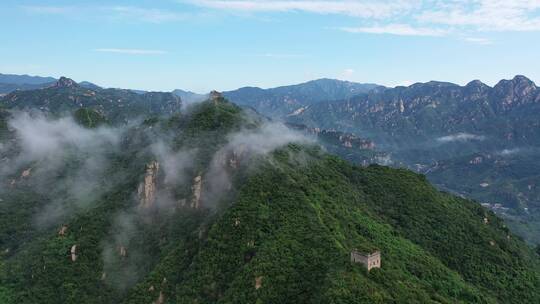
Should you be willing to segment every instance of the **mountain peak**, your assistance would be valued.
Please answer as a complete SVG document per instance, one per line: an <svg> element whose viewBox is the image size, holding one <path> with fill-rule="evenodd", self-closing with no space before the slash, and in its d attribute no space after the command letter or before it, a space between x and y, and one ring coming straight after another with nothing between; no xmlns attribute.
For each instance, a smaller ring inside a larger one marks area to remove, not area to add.
<svg viewBox="0 0 540 304"><path fill-rule="evenodd" d="M473 80L471 81L465 86L470 88L473 87L487 87L487 85L486 84L479 80Z"/></svg>
<svg viewBox="0 0 540 304"><path fill-rule="evenodd" d="M209 95L209 99L215 103L216 103L222 100L223 98L223 94L215 90L212 90Z"/></svg>
<svg viewBox="0 0 540 304"><path fill-rule="evenodd" d="M516 75L511 81L514 83L519 84L523 84L536 86L533 81L526 77L527 76L520 75Z"/></svg>
<svg viewBox="0 0 540 304"><path fill-rule="evenodd" d="M458 85L449 82L435 81L431 80L433 81L415 83L409 86L408 88L416 88L414 89L423 88L443 88L454 87L458 87Z"/></svg>
<svg viewBox="0 0 540 304"><path fill-rule="evenodd" d="M527 95L537 89L537 87L533 81L522 75L516 75L513 79L509 80L502 80L498 82L495 86L496 91L500 93L506 93L506 94L510 93L516 95L520 97Z"/></svg>
<svg viewBox="0 0 540 304"><path fill-rule="evenodd" d="M474 81L470 81L465 87L465 90L472 93L480 93L485 91L490 88L489 86L479 80L472 80Z"/></svg>
<svg viewBox="0 0 540 304"><path fill-rule="evenodd" d="M62 88L74 87L78 87L78 84L73 80L69 78L65 77L62 76L53 86L53 87Z"/></svg>

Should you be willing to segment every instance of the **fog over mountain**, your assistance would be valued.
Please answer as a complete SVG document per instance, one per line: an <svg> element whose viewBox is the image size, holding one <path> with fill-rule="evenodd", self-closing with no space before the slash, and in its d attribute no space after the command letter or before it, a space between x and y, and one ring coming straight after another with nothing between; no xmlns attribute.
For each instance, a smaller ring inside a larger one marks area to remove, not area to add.
<svg viewBox="0 0 540 304"><path fill-rule="evenodd" d="M97 88L62 77L45 88L13 91L0 99L0 303L335 303L537 303L540 299L540 251L532 245L537 222L533 197L538 169L537 121L538 88L521 76L492 88L476 83L467 87L435 82L392 88L325 79L277 89L248 89L210 94L186 101L176 93ZM378 256L381 264L363 264L351 258L352 254ZM241 99L238 106L226 97ZM436 183L436 189L421 172Z"/></svg>
<svg viewBox="0 0 540 304"><path fill-rule="evenodd" d="M425 174L442 189L480 200L508 219L528 240L536 243L540 241L540 193L537 189L540 184L536 171L521 168L516 164L534 166L540 156L534 152L523 154L500 152L520 150L536 151L540 143L540 127L537 116L540 111L540 89L528 78L519 75L510 80L502 80L492 87L476 80L462 86L446 82L417 83L407 87L385 88L380 87L348 97L335 95L322 100L314 98L309 102L298 103L286 89L264 91L266 95L262 101L246 91L242 96L229 95L232 101L251 106L262 113L287 122L305 125L309 127L350 133L373 142L373 149L388 154L394 166L403 166ZM516 165L511 167L506 164L510 159ZM486 159L500 159L493 163ZM497 208L499 203L505 208Z"/></svg>

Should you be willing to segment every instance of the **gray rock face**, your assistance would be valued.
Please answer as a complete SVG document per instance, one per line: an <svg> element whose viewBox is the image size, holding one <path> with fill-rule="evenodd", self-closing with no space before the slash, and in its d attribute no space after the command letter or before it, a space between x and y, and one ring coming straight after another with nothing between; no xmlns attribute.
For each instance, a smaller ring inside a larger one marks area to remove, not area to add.
<svg viewBox="0 0 540 304"><path fill-rule="evenodd" d="M144 179L139 185L138 190L139 204L139 208L147 209L153 206L155 202L156 198L157 182L159 170L159 164L157 161L153 161L146 165L146 170L145 174Z"/></svg>
<svg viewBox="0 0 540 304"><path fill-rule="evenodd" d="M53 86L54 87L61 88L78 87L78 84L73 80L69 78L65 77L61 77Z"/></svg>
<svg viewBox="0 0 540 304"><path fill-rule="evenodd" d="M192 188L192 195L191 207L197 209L200 207L201 200L202 186L202 177L203 176L199 175L194 178Z"/></svg>

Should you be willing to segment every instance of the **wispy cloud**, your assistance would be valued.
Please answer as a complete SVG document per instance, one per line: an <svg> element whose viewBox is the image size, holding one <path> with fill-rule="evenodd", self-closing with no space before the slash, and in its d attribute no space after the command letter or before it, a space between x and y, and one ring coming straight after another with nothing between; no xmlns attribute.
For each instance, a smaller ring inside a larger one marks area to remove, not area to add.
<svg viewBox="0 0 540 304"><path fill-rule="evenodd" d="M29 13L62 15L72 18L104 18L131 22L162 23L189 20L196 20L208 15L208 11L213 10L254 14L259 13L273 13L300 12L323 15L340 15L350 17L346 20L356 19L357 26L339 27L334 28L353 33L366 33L417 36L440 36L451 34L474 37L474 33L483 32L540 31L540 0L393 0L260 0L175 0L180 3L192 5L202 9L188 12L177 9L135 6L79 5L54 6L40 5L19 6ZM482 44L488 44L486 39L472 38L467 42Z"/></svg>
<svg viewBox="0 0 540 304"><path fill-rule="evenodd" d="M456 142L477 141L483 141L485 138L485 136L472 134L468 133L459 133L455 134L444 136L437 138L437 142L438 141L442 143Z"/></svg>
<svg viewBox="0 0 540 304"><path fill-rule="evenodd" d="M182 12L175 10L171 10L133 6L107 6L87 5L73 6L75 5L58 6L36 5L30 5L28 6L20 6L21 9L31 14L54 15L62 15L66 17L79 19L100 18L112 20L123 20L132 22L161 23L186 20L191 19L196 19L203 16L200 14L194 14Z"/></svg>
<svg viewBox="0 0 540 304"><path fill-rule="evenodd" d="M341 79L350 80L353 75L354 75L355 71L354 69L350 68L346 68L341 72L340 77Z"/></svg>
<svg viewBox="0 0 540 304"><path fill-rule="evenodd" d="M522 152L522 149L518 148L512 148L510 149L504 149L500 151L496 152L496 154L503 156L508 156L516 154Z"/></svg>
<svg viewBox="0 0 540 304"><path fill-rule="evenodd" d="M409 80L404 80L399 82L398 82L394 85L389 85L392 86L403 86L407 87L412 85L416 82L415 81Z"/></svg>
<svg viewBox="0 0 540 304"><path fill-rule="evenodd" d="M540 1L536 0L485 0L459 1L455 0L448 3L440 2L426 10L419 13L416 18L419 22L453 26L456 27L466 27L480 31L540 31Z"/></svg>
<svg viewBox="0 0 540 304"><path fill-rule="evenodd" d="M75 11L75 7L69 6L56 6L36 5L22 5L24 6L20 6L20 8L27 12L37 14L66 14L71 13Z"/></svg>
<svg viewBox="0 0 540 304"><path fill-rule="evenodd" d="M200 7L217 10L257 13L272 12L302 12L318 14L330 14L341 15L358 18L361 25L357 27L339 27L339 29L354 33L371 33L416 36L440 36L452 33L474 32L513 31L540 31L540 0L534 0L410 0L382 1L364 0L259 0L179 0L179 2L192 4ZM468 42L487 44L485 40L476 39Z"/></svg>
<svg viewBox="0 0 540 304"><path fill-rule="evenodd" d="M388 17L412 8L414 1L387 1L383 0L377 1L354 1L350 0L340 1L325 1L321 0L317 1L299 0L240 0L236 1L214 0L190 0L179 2L190 3L198 6L216 9L250 12L276 12L299 11L321 14L338 14L370 18L381 18Z"/></svg>
<svg viewBox="0 0 540 304"><path fill-rule="evenodd" d="M134 49L112 48L97 48L99 49L94 49L95 52L112 53L122 54L139 55L158 55L165 54L168 52L161 50L139 49Z"/></svg>
<svg viewBox="0 0 540 304"><path fill-rule="evenodd" d="M278 59L297 58L304 57L304 56L300 54L282 53L261 53L263 54L258 54L255 56L260 57L273 58Z"/></svg>
<svg viewBox="0 0 540 304"><path fill-rule="evenodd" d="M114 7L101 8L112 13L115 13L117 18L133 18L137 20L153 23L160 23L190 19L190 15L177 12L158 9L148 8L143 8L131 6L114 6Z"/></svg>
<svg viewBox="0 0 540 304"><path fill-rule="evenodd" d="M406 24L390 24L381 26L359 27L343 27L338 29L340 30L352 33L360 33L381 34L385 34L405 36L442 36L448 33L448 31L440 29L430 28L416 28Z"/></svg>
<svg viewBox="0 0 540 304"><path fill-rule="evenodd" d="M348 68L344 70L343 73L344 75L351 76L353 73L354 75L355 70L351 68Z"/></svg>
<svg viewBox="0 0 540 304"><path fill-rule="evenodd" d="M473 37L467 37L463 39L465 40L464 41L475 44L484 45L489 45L493 44L493 41L489 39L485 38Z"/></svg>

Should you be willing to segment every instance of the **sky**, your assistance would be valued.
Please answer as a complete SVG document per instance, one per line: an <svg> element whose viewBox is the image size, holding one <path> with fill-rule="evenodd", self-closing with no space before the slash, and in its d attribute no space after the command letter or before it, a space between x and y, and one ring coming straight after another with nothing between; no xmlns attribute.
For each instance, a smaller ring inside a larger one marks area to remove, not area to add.
<svg viewBox="0 0 540 304"><path fill-rule="evenodd" d="M490 85L518 74L540 81L540 0L377 0L265 0L207 0L99 1L55 0L25 1L1 0L0 5L0 73L26 74L57 77L66 76L78 81L90 81L102 86L161 91L169 91L178 88L202 93L214 89L222 91L245 86L257 86L265 88L298 83L319 78L330 78L395 86L435 80L464 84L477 78Z"/></svg>

